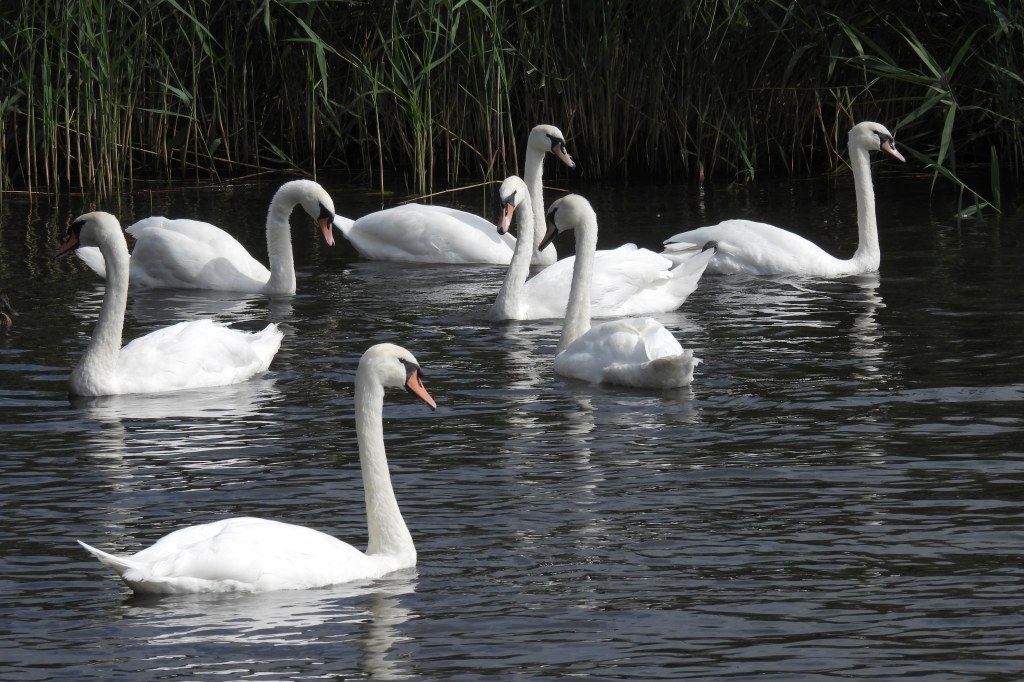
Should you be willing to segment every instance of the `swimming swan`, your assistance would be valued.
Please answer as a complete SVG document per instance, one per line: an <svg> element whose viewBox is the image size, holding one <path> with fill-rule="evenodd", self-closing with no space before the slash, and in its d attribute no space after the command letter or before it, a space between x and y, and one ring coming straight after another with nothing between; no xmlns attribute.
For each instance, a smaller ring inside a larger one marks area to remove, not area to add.
<svg viewBox="0 0 1024 682"><path fill-rule="evenodd" d="M547 212L548 229L541 245L545 245L559 233L570 230L576 232L576 260L573 272L568 307L554 362L554 371L561 375L594 383L605 383L646 388L669 388L686 386L692 382L694 367L701 361L689 350L684 350L672 334L659 322L651 318L611 321L590 327L590 287L597 241L597 218L589 202L580 196L570 194L554 202Z"/></svg>
<svg viewBox="0 0 1024 682"><path fill-rule="evenodd" d="M297 204L317 222L328 245L333 246L334 204L327 192L317 183L309 180L295 180L283 184L275 194L270 205L266 223L269 269L250 255L236 239L223 230L211 224L189 219L145 218L125 229L136 241L131 257L130 280L134 288L177 288L272 294L295 294L296 280L289 216ZM99 275L104 276L103 260L97 250L82 248L78 256Z"/></svg>
<svg viewBox="0 0 1024 682"><path fill-rule="evenodd" d="M591 288L591 314L595 317L613 317L668 312L678 309L694 290L714 251L701 252L678 258L679 263L648 250L627 244L612 250L601 250L596 253ZM498 225L498 232L508 232L513 214L518 215L518 243L498 296L488 311L488 318L498 320L526 320L565 317L575 260L574 256L564 258L545 268L529 279L530 250L525 246L534 242L534 216L531 197L523 180L511 175L500 185L499 192L502 212Z"/></svg>
<svg viewBox="0 0 1024 682"><path fill-rule="evenodd" d="M728 220L721 223L677 234L666 240L664 254L670 257L685 253L710 241L717 242L717 253L708 266L708 272L716 274L749 274L760 275L791 274L826 277L834 277L878 271L880 255L869 153L873 150L880 150L901 161L906 161L896 148L892 134L880 123L862 122L852 128L848 136L856 198L859 239L858 247L852 259L839 259L829 254L810 241L793 233L771 225L747 220Z"/></svg>
<svg viewBox="0 0 1024 682"><path fill-rule="evenodd" d="M412 354L399 346L386 343L373 346L361 356L355 380L355 422L367 513L368 543L365 553L332 536L306 527L253 517L238 517L176 530L140 552L126 557L114 556L79 541L82 546L115 572L137 593L183 593L306 589L359 580L373 579L416 564L417 552L394 495L385 451L382 414L385 388L404 387L434 410L435 403L422 384L420 368Z"/></svg>
<svg viewBox="0 0 1024 682"><path fill-rule="evenodd" d="M224 385L242 382L266 370L280 347L283 334L273 323L256 334L235 330L206 319L179 323L142 336L121 347L123 324L128 293L129 257L127 246L120 224L114 216L102 211L81 215L70 226L67 240L54 257L61 257L81 246L97 247L107 265L107 280L100 312L89 345L70 377L70 393L77 396L102 396L135 393L150 393Z"/></svg>
<svg viewBox="0 0 1024 682"><path fill-rule="evenodd" d="M494 224L474 214L450 208L420 204L406 204L369 214L354 221L340 216L335 218L334 224L363 257L374 260L431 263L478 263L507 264L511 260L516 240L508 234L496 232ZM534 202L540 209L538 220L543 221L542 175L545 154L551 153L572 169L575 164L566 150L564 137L559 129L550 125L538 125L529 134L525 159L526 179ZM545 265L555 262L557 255L553 247L541 253L534 247L533 263Z"/></svg>

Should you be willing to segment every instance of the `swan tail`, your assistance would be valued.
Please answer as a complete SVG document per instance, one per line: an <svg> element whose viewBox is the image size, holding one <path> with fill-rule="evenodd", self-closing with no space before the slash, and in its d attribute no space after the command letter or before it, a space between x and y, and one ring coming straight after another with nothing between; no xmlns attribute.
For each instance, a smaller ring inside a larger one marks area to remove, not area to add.
<svg viewBox="0 0 1024 682"><path fill-rule="evenodd" d="M261 371L265 371L280 348L284 335L280 329L276 324L270 323L262 330L253 334L251 346L253 350L263 362Z"/></svg>
<svg viewBox="0 0 1024 682"><path fill-rule="evenodd" d="M94 556L103 564L113 569L119 576L124 577L125 573L130 570L142 570L143 566L126 558L113 555L93 547L78 539L77 543Z"/></svg>
<svg viewBox="0 0 1024 682"><path fill-rule="evenodd" d="M650 362L649 368L657 377L663 377L664 382L662 387L667 388L681 387L690 385L693 380L693 372L695 368L702 360L693 356L692 350L687 349L682 353L656 359Z"/></svg>
<svg viewBox="0 0 1024 682"><path fill-rule="evenodd" d="M685 387L692 383L694 368L701 362L699 358L695 358L691 350L687 349L681 353L662 357L640 364L619 364L606 367L603 374L603 382L642 388L660 388L664 389Z"/></svg>
<svg viewBox="0 0 1024 682"><path fill-rule="evenodd" d="M106 275L105 270L105 261L103 256L98 247L80 247L74 252L80 260L100 277L105 279Z"/></svg>
<svg viewBox="0 0 1024 682"><path fill-rule="evenodd" d="M674 265L670 271L672 278L672 289L675 295L684 300L695 290L711 259L715 256L717 249L713 246L704 245L699 251L696 245L684 255L670 255L667 251L663 254L673 261Z"/></svg>
<svg viewBox="0 0 1024 682"><path fill-rule="evenodd" d="M334 227L338 229L346 239L349 239L349 234L355 222L354 220L338 215L335 215L333 222Z"/></svg>

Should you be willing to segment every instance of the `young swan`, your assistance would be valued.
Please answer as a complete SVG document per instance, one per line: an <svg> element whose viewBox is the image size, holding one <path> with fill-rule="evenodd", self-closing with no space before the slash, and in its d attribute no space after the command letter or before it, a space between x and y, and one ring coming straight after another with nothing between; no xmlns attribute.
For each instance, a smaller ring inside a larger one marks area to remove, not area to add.
<svg viewBox="0 0 1024 682"><path fill-rule="evenodd" d="M417 553L393 492L385 451L382 418L384 388L403 387L434 410L437 405L423 386L420 368L410 351L388 342L370 347L360 359L355 381L355 419L367 514L368 544L365 552L322 532L301 526L261 518L239 517L178 529L148 548L128 557L115 556L78 542L104 564L112 568L134 592L156 594L304 589L373 578L416 564Z"/></svg>
<svg viewBox="0 0 1024 682"><path fill-rule="evenodd" d="M82 246L98 248L106 265L106 283L102 305L89 345L70 377L70 393L77 396L101 396L140 393L151 393L226 385L242 382L267 370L280 347L284 335L274 323L255 333L232 329L208 319L183 322L153 331L121 347L123 327L129 282L129 255L125 238L119 223L114 216L102 211L81 215L70 225L67 240L54 257L59 258Z"/></svg>
<svg viewBox="0 0 1024 682"><path fill-rule="evenodd" d="M717 242L717 252L706 270L714 274L746 274L763 275L790 274L825 277L834 277L878 271L880 256L869 153L874 150L880 150L902 162L906 160L896 149L893 135L881 123L863 122L851 128L848 136L856 197L859 240L858 247L852 258L843 260L832 256L810 241L791 232L768 224L745 220L728 220L721 223L677 234L665 241L665 255L671 258L687 253L710 241Z"/></svg>
<svg viewBox="0 0 1024 682"><path fill-rule="evenodd" d="M688 350L684 350L671 333L659 322L651 318L611 321L590 327L590 285L597 240L597 221L595 213L587 200L577 195L568 195L552 203L547 214L548 227L542 246L563 231L576 232L576 260L573 271L568 307L554 362L555 373L594 383L605 383L647 388L671 388L689 385L692 381L694 367L701 361Z"/></svg>
<svg viewBox="0 0 1024 682"><path fill-rule="evenodd" d="M309 180L295 180L283 184L275 194L270 205L266 223L269 269L257 260L232 236L214 225L196 220L153 217L143 219L125 229L136 241L131 258L130 276L132 286L139 288L176 288L271 294L295 294L296 280L289 216L297 205L316 221L328 245L333 246L334 203L321 185ZM104 261L95 250L81 249L77 254L93 270L104 277Z"/></svg>

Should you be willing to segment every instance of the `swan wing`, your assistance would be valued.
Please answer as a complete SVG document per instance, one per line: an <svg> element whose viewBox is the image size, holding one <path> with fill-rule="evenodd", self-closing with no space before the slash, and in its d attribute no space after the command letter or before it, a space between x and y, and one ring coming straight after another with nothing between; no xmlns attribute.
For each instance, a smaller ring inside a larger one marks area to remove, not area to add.
<svg viewBox="0 0 1024 682"><path fill-rule="evenodd" d="M695 287L714 253L686 254L677 261L631 244L626 244L615 249L598 251L595 256L591 286L592 317L613 317L666 312L678 309ZM540 319L564 317L568 300L575 257L571 256L560 260L542 270L524 284L521 299L522 319Z"/></svg>
<svg viewBox="0 0 1024 682"><path fill-rule="evenodd" d="M662 255L629 244L611 251L599 252L596 259L591 292L592 300L592 314L596 317L613 317L666 312L678 309L696 286L704 267L698 266L702 259L705 265L709 257L701 256L696 263L686 262L686 267L674 269L675 262Z"/></svg>
<svg viewBox="0 0 1024 682"><path fill-rule="evenodd" d="M99 247L88 247L80 246L75 252L76 256L87 266L100 277L105 279L106 275L105 261Z"/></svg>
<svg viewBox="0 0 1024 682"><path fill-rule="evenodd" d="M637 246L628 243L616 249L598 251L595 255L591 287L592 315L596 317L615 315L615 311L622 302L637 291L638 285L643 276L631 281L630 277L638 274L635 269ZM575 262L575 256L568 256L546 267L524 283L521 298L522 319L543 319L565 317ZM665 271L671 263L668 259L652 254L666 264Z"/></svg>
<svg viewBox="0 0 1024 682"><path fill-rule="evenodd" d="M666 240L664 255L673 259L688 255L710 241L717 242L717 252L707 267L708 272L716 274L751 274L764 275L794 273L804 274L830 273L843 261L832 256L810 241L792 232L769 224L745 220L728 220L721 223L677 234Z"/></svg>
<svg viewBox="0 0 1024 682"><path fill-rule="evenodd" d="M266 370L280 346L284 334L272 323L260 332L252 333L232 329L207 319L179 323L150 333L132 341L122 348L118 357L116 371L116 393L147 393L225 385L244 381Z"/></svg>
<svg viewBox="0 0 1024 682"><path fill-rule="evenodd" d="M377 577L369 559L354 547L322 532L301 526L251 517L239 517L180 529L165 536L151 546L130 557L115 557L86 546L104 563L111 566L134 591L145 593L168 593L222 591L259 591L312 588L362 578Z"/></svg>
<svg viewBox="0 0 1024 682"><path fill-rule="evenodd" d="M361 255L369 259L429 263L483 263L506 264L510 261L516 240L508 234L499 235L495 225L473 214L452 208L418 204L408 204L376 212L360 218L348 229L341 228L344 234Z"/></svg>
<svg viewBox="0 0 1024 682"><path fill-rule="evenodd" d="M594 326L556 357L554 363L555 371L561 375L596 383L609 383L636 387L665 388L689 385L692 380L693 367L700 361L692 356L692 351L684 350L675 337L659 322L651 318L610 321Z"/></svg>
<svg viewBox="0 0 1024 682"><path fill-rule="evenodd" d="M136 241L131 260L130 280L133 286L151 288L178 288L209 289L246 292L261 292L270 278L269 270L252 256L236 239L223 230L208 223L187 219L170 219L150 216L125 229Z"/></svg>

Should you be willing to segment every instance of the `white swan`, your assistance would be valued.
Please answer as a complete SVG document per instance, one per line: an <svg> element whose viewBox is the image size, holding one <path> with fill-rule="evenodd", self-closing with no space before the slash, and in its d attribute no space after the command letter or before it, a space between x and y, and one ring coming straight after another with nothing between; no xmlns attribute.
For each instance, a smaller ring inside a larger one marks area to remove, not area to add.
<svg viewBox="0 0 1024 682"><path fill-rule="evenodd" d="M366 215L354 221L337 215L334 224L363 257L374 260L432 263L479 263L506 264L510 262L516 242L510 235L496 233L494 224L474 214L454 209L421 204L406 204ZM564 137L557 127L539 124L529 134L525 158L526 178L534 203L539 209L538 220L543 221L542 177L545 154L551 153L571 168L576 166L566 150ZM541 253L535 249L532 260L536 264L549 265L558 258L553 247Z"/></svg>
<svg viewBox="0 0 1024 682"><path fill-rule="evenodd" d="M862 122L851 128L848 138L856 196L859 243L854 256L847 260L836 258L805 238L771 225L745 220L731 220L674 235L665 242L665 255L672 257L710 241L717 242L717 253L708 266L708 272L716 274L751 274L758 275L791 274L827 277L834 277L878 271L880 255L869 154L871 150L880 150L901 161L906 161L896 149L893 136L883 125L872 122Z"/></svg>
<svg viewBox="0 0 1024 682"><path fill-rule="evenodd" d="M368 543L365 553L334 537L306 527L261 518L239 517L183 528L166 535L151 546L129 557L114 556L78 541L87 550L118 573L122 580L137 593L183 593L306 589L359 580L373 579L416 564L416 549L398 505L391 482L385 450L382 419L384 388L404 387L433 409L437 406L422 384L420 368L410 351L392 344L377 344L366 351L360 360L355 381L355 419L368 525Z"/></svg>
<svg viewBox="0 0 1024 682"><path fill-rule="evenodd" d="M548 211L548 228L542 246L557 234L570 229L576 232L576 261L574 266L568 307L554 362L554 371L561 375L594 383L606 383L648 388L671 388L689 385L692 381L694 367L701 361L689 350L684 350L672 334L659 322L651 318L610 321L591 327L589 291L597 239L597 218L589 202L578 195L568 195L552 203Z"/></svg>
<svg viewBox="0 0 1024 682"><path fill-rule="evenodd" d="M694 290L714 251L700 252L678 258L678 262L632 244L626 244L615 249L598 251L595 258L591 289L591 315L597 317L613 317L668 312L678 309ZM499 188L499 196L503 209L498 225L498 232L508 231L513 214L518 215L518 242L501 289L487 313L491 320L565 318L575 259L572 255L548 266L528 280L531 250L526 247L534 242L534 214L531 197L524 182L516 176L509 176Z"/></svg>
<svg viewBox="0 0 1024 682"><path fill-rule="evenodd" d="M120 224L114 216L103 212L94 212L80 216L70 225L68 238L55 256L60 257L83 245L98 248L107 264L107 279L101 310L88 347L70 377L70 392L77 396L99 396L158 392L225 385L244 381L266 370L280 347L283 334L273 323L255 334L227 328L210 320L184 322L154 331L121 347L122 331L128 292L129 256L126 242Z"/></svg>
<svg viewBox="0 0 1024 682"><path fill-rule="evenodd" d="M281 185L271 201L266 223L269 269L250 255L236 239L223 230L211 224L189 219L145 218L125 229L136 241L131 258L130 278L132 287L203 289L246 293L295 294L296 280L289 216L297 204L317 222L328 245L334 246L333 232L334 206L329 194L317 183L309 180L294 180ZM79 249L78 256L99 275L105 276L103 260L96 249Z"/></svg>

